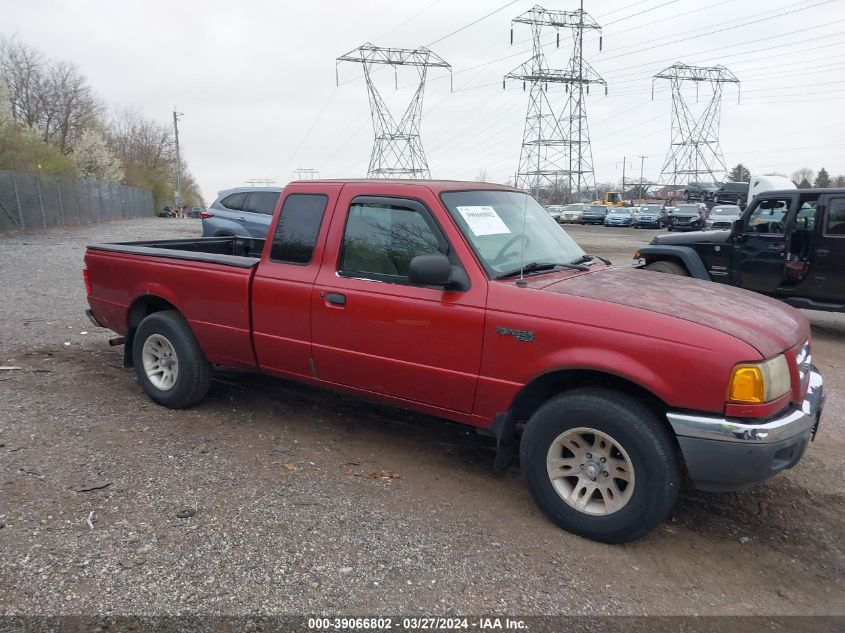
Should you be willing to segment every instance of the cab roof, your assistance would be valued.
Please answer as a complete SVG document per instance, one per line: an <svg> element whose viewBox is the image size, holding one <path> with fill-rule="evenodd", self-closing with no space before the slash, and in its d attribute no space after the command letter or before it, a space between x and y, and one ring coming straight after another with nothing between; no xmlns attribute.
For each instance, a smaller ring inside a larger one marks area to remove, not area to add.
<svg viewBox="0 0 845 633"><path fill-rule="evenodd" d="M506 185L484 182L452 180L427 180L405 179L375 179L362 178L358 179L320 179L291 181L290 185L308 185L331 184L335 185L352 184L372 184L383 190L395 189L400 190L406 187L426 187L434 193L453 191L478 190L499 190L526 193L522 190Z"/></svg>

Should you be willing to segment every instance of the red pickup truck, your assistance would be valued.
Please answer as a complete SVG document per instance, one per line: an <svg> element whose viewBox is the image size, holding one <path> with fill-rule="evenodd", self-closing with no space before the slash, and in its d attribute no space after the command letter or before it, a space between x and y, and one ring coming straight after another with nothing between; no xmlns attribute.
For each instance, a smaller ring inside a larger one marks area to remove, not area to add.
<svg viewBox="0 0 845 633"><path fill-rule="evenodd" d="M158 404L176 408L197 404L209 391L213 366L243 367L375 398L473 426L497 440L496 466L505 467L516 448L531 494L548 516L562 528L603 542L624 542L644 535L668 516L683 480L707 490L733 490L792 466L801 458L818 425L823 399L822 379L811 363L809 323L799 312L767 297L711 283L610 265L585 253L530 195L511 188L481 183L353 180L293 182L283 190L266 240L235 237L91 245L84 259L90 318L121 335L127 366L133 366L146 393Z"/></svg>

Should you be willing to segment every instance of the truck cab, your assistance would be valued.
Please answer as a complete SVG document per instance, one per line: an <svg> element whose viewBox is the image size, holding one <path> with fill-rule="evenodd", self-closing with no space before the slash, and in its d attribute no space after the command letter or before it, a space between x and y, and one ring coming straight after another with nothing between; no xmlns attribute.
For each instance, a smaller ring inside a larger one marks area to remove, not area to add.
<svg viewBox="0 0 845 633"><path fill-rule="evenodd" d="M640 249L636 255L647 269L691 276L737 286L778 298L796 307L845 312L845 188L769 191L756 197L730 230L697 232L679 236L661 235L654 238L649 246Z"/></svg>

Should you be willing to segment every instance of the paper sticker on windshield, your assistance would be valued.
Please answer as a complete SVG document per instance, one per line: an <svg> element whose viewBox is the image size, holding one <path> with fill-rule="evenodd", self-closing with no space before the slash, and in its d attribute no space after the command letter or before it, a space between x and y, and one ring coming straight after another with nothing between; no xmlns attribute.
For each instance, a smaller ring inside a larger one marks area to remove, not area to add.
<svg viewBox="0 0 845 633"><path fill-rule="evenodd" d="M510 234L511 232L498 214L495 209L489 206L457 206L457 209L468 225L475 236Z"/></svg>

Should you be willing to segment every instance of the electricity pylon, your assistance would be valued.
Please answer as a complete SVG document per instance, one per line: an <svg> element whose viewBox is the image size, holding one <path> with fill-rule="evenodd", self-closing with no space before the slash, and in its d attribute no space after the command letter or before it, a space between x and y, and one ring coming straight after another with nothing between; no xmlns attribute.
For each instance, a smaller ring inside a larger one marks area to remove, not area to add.
<svg viewBox="0 0 845 633"><path fill-rule="evenodd" d="M368 178L409 178L413 179L430 178L430 173L420 138L420 129L424 89L428 68L447 68L451 74L451 66L440 57L427 48L403 49L375 47L371 42L337 58L336 63L343 61L362 63L368 94L375 137L368 170ZM379 64L393 66L398 88L397 66L415 66L419 75L418 87L398 124L382 98L372 78L373 66Z"/></svg>
<svg viewBox="0 0 845 633"><path fill-rule="evenodd" d="M533 54L529 60L506 75L503 88L507 79L522 80L524 89L530 84L529 104L526 116L516 185L538 196L542 188L557 190L564 186L568 200L574 191L578 198L583 190L596 192L585 100L590 84L601 84L607 92L606 83L583 57L583 36L586 29L601 32L601 27L584 11L582 0L580 9L575 11L549 11L537 5L511 22L527 24L532 28ZM560 46L560 29L571 29L574 42L573 52L565 69L551 69L547 67L545 52L541 37L545 26L557 29L557 46ZM565 84L566 96L563 108L559 106L559 95L549 94L549 84ZM510 38L513 44L513 27Z"/></svg>
<svg viewBox="0 0 845 633"><path fill-rule="evenodd" d="M671 130L670 148L661 170L660 183L681 185L693 181L717 181L722 179L727 171L719 141L721 100L724 84L731 83L739 85L740 81L731 71L720 65L712 67L699 67L676 63L653 76L652 99L655 79L666 79L670 81L672 95ZM697 103L701 84L706 83L709 89L709 100L699 116L694 115L682 90L685 82L695 82Z"/></svg>

